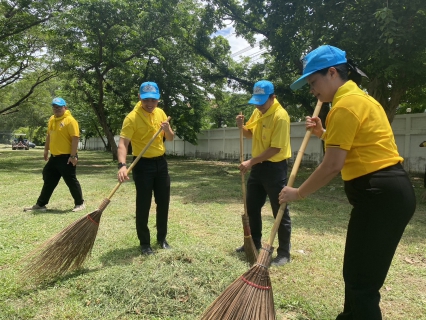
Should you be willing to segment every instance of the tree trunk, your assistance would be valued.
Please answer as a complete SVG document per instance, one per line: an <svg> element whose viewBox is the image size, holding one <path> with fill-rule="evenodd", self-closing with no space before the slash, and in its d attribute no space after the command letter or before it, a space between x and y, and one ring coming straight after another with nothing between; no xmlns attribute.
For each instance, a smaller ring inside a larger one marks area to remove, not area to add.
<svg viewBox="0 0 426 320"><path fill-rule="evenodd" d="M113 156L113 160L116 161L118 160L118 148L115 142L113 133L109 130L109 126L107 129L103 129L105 130L107 139L109 144L111 148L111 151Z"/></svg>
<svg viewBox="0 0 426 320"><path fill-rule="evenodd" d="M402 98L406 91L406 89L402 88L395 88L391 93L391 97L389 102L388 103L387 111L387 115L390 123L392 123L396 113L396 111L399 105Z"/></svg>
<svg viewBox="0 0 426 320"><path fill-rule="evenodd" d="M405 93L406 89L395 84L394 83L391 87L388 82L381 81L377 78L373 78L369 83L367 87L368 93L380 103L384 109L388 117L389 123L392 123L396 112L397 107L398 107L402 97Z"/></svg>
<svg viewBox="0 0 426 320"><path fill-rule="evenodd" d="M114 162L118 160L118 154L117 156L118 148L115 142L113 133L112 132L108 125L106 117L104 112L104 108L102 104L98 105L100 104L91 103L93 109L97 117L107 139L108 143L111 148L111 149L112 154Z"/></svg>
<svg viewBox="0 0 426 320"><path fill-rule="evenodd" d="M102 141L106 150L107 150L107 151L111 149L109 149L107 144L103 138L103 134L102 133L99 129L97 125L95 123L95 128L98 134L98 135Z"/></svg>

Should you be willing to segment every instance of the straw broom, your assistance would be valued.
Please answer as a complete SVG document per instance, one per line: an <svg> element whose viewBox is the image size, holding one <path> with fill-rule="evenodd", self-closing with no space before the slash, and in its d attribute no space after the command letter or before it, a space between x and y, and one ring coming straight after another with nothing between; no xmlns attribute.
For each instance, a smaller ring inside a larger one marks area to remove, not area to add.
<svg viewBox="0 0 426 320"><path fill-rule="evenodd" d="M202 316L201 320L268 320L275 319L275 310L271 283L268 270L273 250L272 246L286 206L286 202L281 205L273 226L268 243L263 245L255 265L240 277L233 282L205 311ZM292 169L288 183L288 186L292 186L302 158L311 134L309 129L306 133ZM318 100L313 116L318 116L322 103Z"/></svg>
<svg viewBox="0 0 426 320"><path fill-rule="evenodd" d="M246 192L245 177L244 173L241 173L242 185L243 200L244 206L244 213L242 216L242 220L244 235L244 250L247 259L251 266L256 262L258 256L258 252L254 244L251 234L249 223L249 218L247 213ZM240 163L244 162L243 133L243 129L241 126L240 133ZM242 112L239 113L242 115Z"/></svg>
<svg viewBox="0 0 426 320"><path fill-rule="evenodd" d="M68 272L79 269L84 263L86 259L90 254L96 238L100 220L103 212L110 202L110 200L123 182L118 182L107 198L104 199L98 209L77 220L48 240L23 259L24 268L21 274L22 279L31 278L39 281L63 275ZM128 175L142 156L147 150L155 139L161 132L161 127L154 135L126 171ZM170 122L170 117L166 120Z"/></svg>

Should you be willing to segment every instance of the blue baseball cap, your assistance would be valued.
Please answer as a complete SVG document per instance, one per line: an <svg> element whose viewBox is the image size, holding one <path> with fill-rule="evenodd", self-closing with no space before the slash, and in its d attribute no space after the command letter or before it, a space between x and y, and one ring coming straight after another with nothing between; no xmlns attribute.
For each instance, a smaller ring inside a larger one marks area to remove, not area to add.
<svg viewBox="0 0 426 320"><path fill-rule="evenodd" d="M265 80L261 80L261 81L256 82L253 88L253 95L249 101L248 103L251 104L257 105L261 105L265 104L268 99L270 95L274 93L274 85L269 81Z"/></svg>
<svg viewBox="0 0 426 320"><path fill-rule="evenodd" d="M66 104L65 100L59 97L57 97L52 100L52 105L56 105L58 106L65 107L66 105Z"/></svg>
<svg viewBox="0 0 426 320"><path fill-rule="evenodd" d="M143 99L147 99L151 98L154 99L159 100L160 96L160 94L158 86L155 82L145 82L141 84L140 89L140 98Z"/></svg>
<svg viewBox="0 0 426 320"><path fill-rule="evenodd" d="M347 63L346 52L336 47L328 45L323 45L312 51L303 58L303 75L292 84L289 86L293 90L297 90L307 83L306 77L320 70L340 64Z"/></svg>

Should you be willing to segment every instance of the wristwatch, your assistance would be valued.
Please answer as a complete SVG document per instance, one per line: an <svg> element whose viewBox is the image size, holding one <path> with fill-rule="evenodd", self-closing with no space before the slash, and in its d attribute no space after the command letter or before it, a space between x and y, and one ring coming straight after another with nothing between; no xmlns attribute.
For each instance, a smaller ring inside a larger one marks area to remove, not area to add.
<svg viewBox="0 0 426 320"><path fill-rule="evenodd" d="M126 163L119 162L117 166L118 166L118 169L121 169L122 167L126 167Z"/></svg>
<svg viewBox="0 0 426 320"><path fill-rule="evenodd" d="M74 155L70 155L70 158L74 159L78 159L78 154Z"/></svg>

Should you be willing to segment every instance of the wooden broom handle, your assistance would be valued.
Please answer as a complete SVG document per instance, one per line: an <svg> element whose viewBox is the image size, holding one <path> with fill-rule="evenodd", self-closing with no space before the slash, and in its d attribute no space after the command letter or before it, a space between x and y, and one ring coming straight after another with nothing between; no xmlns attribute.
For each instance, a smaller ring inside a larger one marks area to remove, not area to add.
<svg viewBox="0 0 426 320"><path fill-rule="evenodd" d="M158 135L161 133L162 129L161 126L160 128L149 141L143 149L131 164L127 170L127 175L130 173L139 160L147 150ZM107 198L108 199L110 200L122 183L123 182L118 182ZM170 116L169 116L166 121L169 122L171 118Z"/></svg>
<svg viewBox="0 0 426 320"><path fill-rule="evenodd" d="M247 212L246 195L245 175L242 171L241 173L242 189L244 208L244 215L247 216ZM244 160L244 153L243 142L244 144L243 135L243 125L240 129L240 162L241 164ZM240 112L240 117L242 114L242 112Z"/></svg>
<svg viewBox="0 0 426 320"><path fill-rule="evenodd" d="M305 135L299 150L290 174L288 181L287 186L292 187L295 181L296 175L298 170L305 151L307 145L309 141L312 131L312 129L306 131ZM280 207L273 226L270 236L268 244L272 247L277 232L287 205L287 203L281 203ZM322 105L322 102L318 100L312 117L318 116Z"/></svg>

